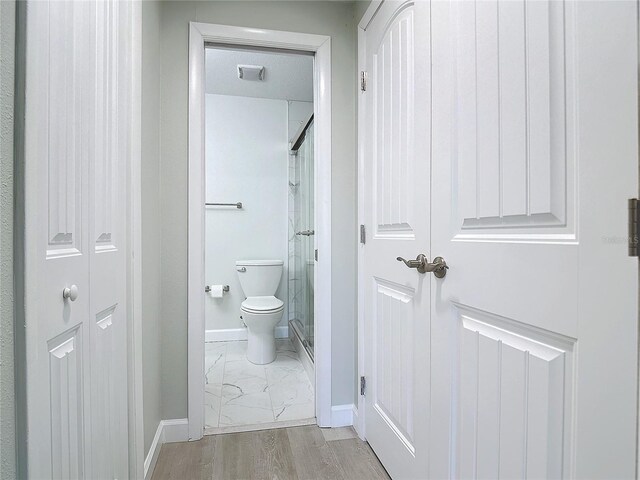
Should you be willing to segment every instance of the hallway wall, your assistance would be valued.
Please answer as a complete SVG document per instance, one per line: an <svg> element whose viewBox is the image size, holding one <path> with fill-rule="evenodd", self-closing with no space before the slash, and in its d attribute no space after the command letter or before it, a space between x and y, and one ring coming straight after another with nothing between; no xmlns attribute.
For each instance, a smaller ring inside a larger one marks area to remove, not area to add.
<svg viewBox="0 0 640 480"><path fill-rule="evenodd" d="M356 179L356 94L357 88L356 9L353 2L286 1L282 2L167 1L161 3L162 18L161 31L162 72L161 129L161 192L159 205L162 219L161 232L161 292L162 418L185 418L187 414L187 203L188 27L190 21L195 21L330 35L332 39L332 103L333 107L332 140L332 250L334 254L332 266L332 346L333 356L332 405L352 404L356 396L356 261L357 184Z"/></svg>
<svg viewBox="0 0 640 480"><path fill-rule="evenodd" d="M161 318L160 314L162 301L161 288L161 213L158 207L161 201L160 180L160 134L161 120L160 97L161 75L160 48L160 21L161 15L160 2L142 2L142 9L142 157L141 162L142 180L142 272L143 392L144 451L146 457L161 419L161 377L162 359L160 350L161 346Z"/></svg>
<svg viewBox="0 0 640 480"><path fill-rule="evenodd" d="M13 180L14 170L13 140L14 126L15 24L15 11L16 5L13 0L0 1L0 372L0 479L11 479L16 477L16 447L15 438L16 434L14 384L14 335L13 282L13 258L14 184Z"/></svg>

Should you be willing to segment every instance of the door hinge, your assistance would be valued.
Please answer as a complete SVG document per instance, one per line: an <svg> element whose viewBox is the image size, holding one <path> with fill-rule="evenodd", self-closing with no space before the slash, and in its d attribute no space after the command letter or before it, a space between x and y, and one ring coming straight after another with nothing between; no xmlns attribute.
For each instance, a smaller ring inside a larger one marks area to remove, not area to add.
<svg viewBox="0 0 640 480"><path fill-rule="evenodd" d="M361 224L360 227L360 242L361 244L365 244L366 242L366 229L364 224Z"/></svg>
<svg viewBox="0 0 640 480"><path fill-rule="evenodd" d="M315 261L318 261L318 249L315 249L314 255Z"/></svg>
<svg viewBox="0 0 640 480"><path fill-rule="evenodd" d="M639 200L634 198L628 200L628 255L632 257L639 257L639 240L638 236L639 230Z"/></svg>
<svg viewBox="0 0 640 480"><path fill-rule="evenodd" d="M361 71L360 78L360 90L363 92L365 92L367 88L367 72L365 71Z"/></svg>
<svg viewBox="0 0 640 480"><path fill-rule="evenodd" d="M360 379L360 395L363 396L365 395L366 387L366 378L363 376L361 376Z"/></svg>

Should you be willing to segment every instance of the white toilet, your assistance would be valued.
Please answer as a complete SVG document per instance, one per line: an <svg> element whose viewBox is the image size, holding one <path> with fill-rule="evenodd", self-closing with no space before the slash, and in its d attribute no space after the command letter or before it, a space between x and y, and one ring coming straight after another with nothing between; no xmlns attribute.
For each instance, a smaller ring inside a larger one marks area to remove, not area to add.
<svg viewBox="0 0 640 480"><path fill-rule="evenodd" d="M275 328L282 318L284 310L284 302L274 296L280 283L284 262L280 260L247 260L235 262L241 286L246 297L241 306L241 314L248 331L247 359L254 364L267 364L273 362L276 356L275 333Z"/></svg>

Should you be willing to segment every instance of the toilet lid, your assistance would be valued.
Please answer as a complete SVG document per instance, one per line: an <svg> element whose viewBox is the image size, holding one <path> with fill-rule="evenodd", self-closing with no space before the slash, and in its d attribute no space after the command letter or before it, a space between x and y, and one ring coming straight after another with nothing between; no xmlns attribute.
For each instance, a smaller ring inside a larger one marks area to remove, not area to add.
<svg viewBox="0 0 640 480"><path fill-rule="evenodd" d="M250 297L242 302L241 308L246 311L263 313L281 309L284 305L284 302L274 296L259 296L255 297Z"/></svg>

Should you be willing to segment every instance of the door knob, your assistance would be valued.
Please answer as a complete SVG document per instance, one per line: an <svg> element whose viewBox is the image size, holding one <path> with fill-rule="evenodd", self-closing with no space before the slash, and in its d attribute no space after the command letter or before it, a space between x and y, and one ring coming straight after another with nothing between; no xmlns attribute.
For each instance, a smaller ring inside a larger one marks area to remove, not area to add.
<svg viewBox="0 0 640 480"><path fill-rule="evenodd" d="M419 273L433 272L437 278L443 278L446 274L446 270L449 268L442 257L435 257L433 263L429 263L427 257L423 254L419 254L415 260L407 260L401 257L397 257L397 261L403 261L407 267L417 269Z"/></svg>
<svg viewBox="0 0 640 480"><path fill-rule="evenodd" d="M78 288L75 284L70 287L65 287L63 290L63 297L65 300L68 299L71 301L75 301L78 297Z"/></svg>

